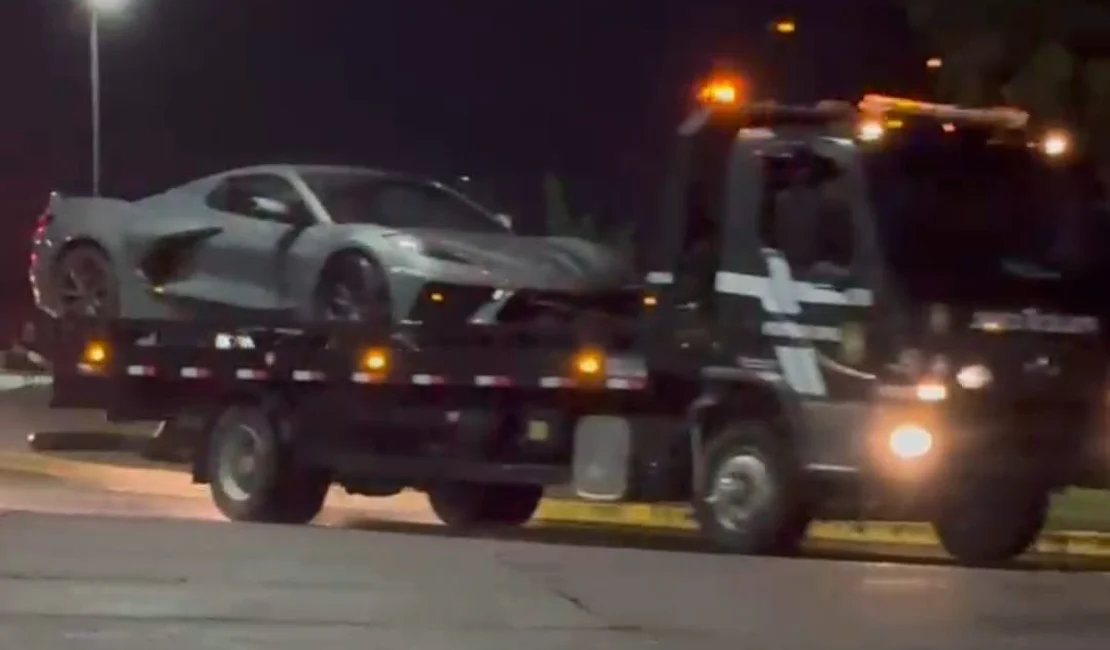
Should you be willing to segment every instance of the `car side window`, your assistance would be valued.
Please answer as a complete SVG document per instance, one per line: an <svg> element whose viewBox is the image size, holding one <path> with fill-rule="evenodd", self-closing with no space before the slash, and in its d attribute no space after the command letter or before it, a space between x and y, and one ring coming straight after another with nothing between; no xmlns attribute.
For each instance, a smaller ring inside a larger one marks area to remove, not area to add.
<svg viewBox="0 0 1110 650"><path fill-rule="evenodd" d="M389 227L420 226L425 219L428 209L428 202L425 197L412 186L402 184L384 183L378 186L376 194L370 206L371 218L374 223Z"/></svg>
<svg viewBox="0 0 1110 650"><path fill-rule="evenodd" d="M284 223L293 223L303 221L308 212L301 195L288 179L276 174L245 174L226 178L207 196L206 203L211 208L247 217Z"/></svg>
<svg viewBox="0 0 1110 650"><path fill-rule="evenodd" d="M843 172L834 161L819 155L806 147L766 156L764 160L764 182L760 229L765 244L782 252L797 275L818 274L847 275L852 264L854 235L848 198L845 194Z"/></svg>
<svg viewBox="0 0 1110 650"><path fill-rule="evenodd" d="M372 212L375 223L397 228L421 228L476 232L502 232L507 230L492 218L460 198L435 186L412 183L386 183L381 185L373 202Z"/></svg>

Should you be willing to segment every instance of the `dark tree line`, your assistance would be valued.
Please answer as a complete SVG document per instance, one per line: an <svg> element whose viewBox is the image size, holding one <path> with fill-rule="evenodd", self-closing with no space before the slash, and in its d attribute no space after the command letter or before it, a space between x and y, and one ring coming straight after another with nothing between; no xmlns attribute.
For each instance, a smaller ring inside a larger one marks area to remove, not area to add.
<svg viewBox="0 0 1110 650"><path fill-rule="evenodd" d="M945 99L977 105L1010 104L1026 109L1039 121L1066 125L1105 166L1110 167L1110 0L905 0L910 21L944 64L938 71L938 93Z"/></svg>

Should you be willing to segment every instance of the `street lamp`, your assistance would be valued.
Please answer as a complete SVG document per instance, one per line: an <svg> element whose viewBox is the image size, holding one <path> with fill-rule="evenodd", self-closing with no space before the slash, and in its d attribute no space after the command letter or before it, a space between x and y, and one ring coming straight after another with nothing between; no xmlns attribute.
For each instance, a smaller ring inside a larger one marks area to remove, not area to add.
<svg viewBox="0 0 1110 650"><path fill-rule="evenodd" d="M782 35L791 35L795 33L797 29L797 26L795 21L791 19L781 19L774 22L772 27L775 32Z"/></svg>
<svg viewBox="0 0 1110 650"><path fill-rule="evenodd" d="M85 0L90 16L90 34L89 38L90 56L90 76L92 139L92 193L95 197L100 195L101 159L101 133L100 78L99 23L102 14L115 14L125 9L130 0Z"/></svg>

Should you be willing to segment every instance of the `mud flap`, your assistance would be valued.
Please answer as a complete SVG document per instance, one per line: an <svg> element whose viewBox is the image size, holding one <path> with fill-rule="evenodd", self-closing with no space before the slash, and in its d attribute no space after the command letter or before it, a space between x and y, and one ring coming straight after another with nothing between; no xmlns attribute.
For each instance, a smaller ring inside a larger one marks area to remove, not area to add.
<svg viewBox="0 0 1110 650"><path fill-rule="evenodd" d="M585 416L578 421L574 434L573 479L575 493L583 499L612 501L623 499L629 491L632 460L632 432L630 422L623 418L611 416Z"/></svg>

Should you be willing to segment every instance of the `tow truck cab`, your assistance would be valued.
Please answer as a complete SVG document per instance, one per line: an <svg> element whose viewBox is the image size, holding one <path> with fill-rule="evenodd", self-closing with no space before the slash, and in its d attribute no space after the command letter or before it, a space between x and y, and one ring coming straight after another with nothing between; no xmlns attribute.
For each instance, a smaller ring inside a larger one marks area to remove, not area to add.
<svg viewBox="0 0 1110 650"><path fill-rule="evenodd" d="M962 558L981 561L1005 558L1024 550L1042 528L1050 492L1068 485L1106 486L1110 476L1110 438L1106 429L1108 288L1107 233L1096 181L1083 160L1056 134L1038 143L1024 113L1010 109L969 109L870 95L857 105L825 102L815 107L704 105L680 127L678 152L647 262L656 308L644 321L650 338L673 338L674 366L699 366L709 388L693 416L705 453L694 465L695 508L702 501L699 519L727 544L751 533L755 514L721 506L738 492L751 492L765 477L745 463L745 437L716 458L712 438L722 433L721 421L760 420L787 444L802 489L786 507L798 521L818 517L922 518L933 521L946 548Z"/></svg>

